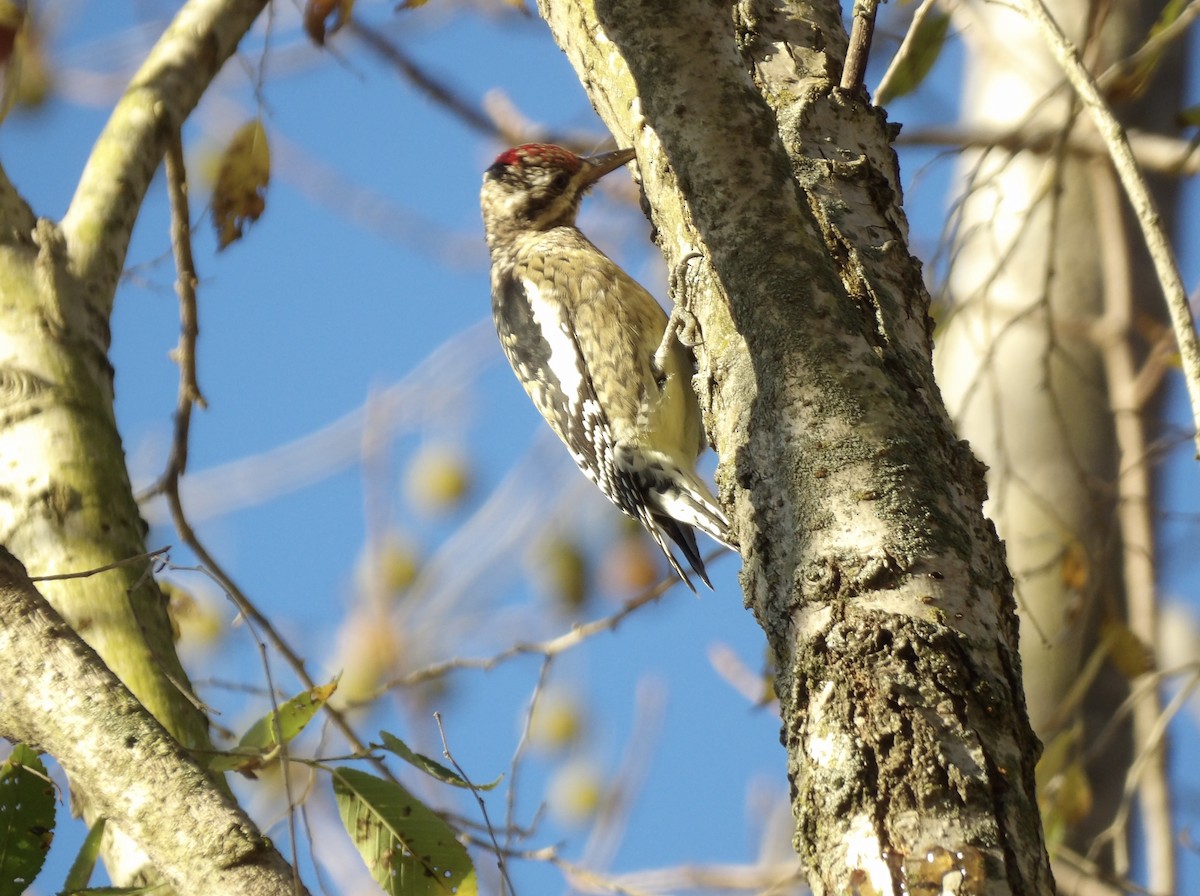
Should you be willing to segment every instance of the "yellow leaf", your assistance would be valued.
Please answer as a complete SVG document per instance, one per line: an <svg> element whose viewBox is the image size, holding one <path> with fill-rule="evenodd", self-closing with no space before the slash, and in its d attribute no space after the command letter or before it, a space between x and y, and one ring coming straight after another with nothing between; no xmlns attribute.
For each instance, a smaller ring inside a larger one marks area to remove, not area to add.
<svg viewBox="0 0 1200 896"><path fill-rule="evenodd" d="M1077 753L1077 745L1082 731L1077 724L1059 732L1045 744L1042 755L1037 763L1035 772L1036 782L1040 794L1048 788L1051 781L1067 767Z"/></svg>
<svg viewBox="0 0 1200 896"><path fill-rule="evenodd" d="M420 510L431 513L439 513L454 510L469 496L472 480L470 465L464 454L453 445L445 444L431 444L419 450L408 466L405 476L405 491L410 502Z"/></svg>
<svg viewBox="0 0 1200 896"><path fill-rule="evenodd" d="M556 535L540 545L537 554L537 580L547 595L561 608L569 612L574 612L584 605L591 593L591 578L589 565L578 543L571 539Z"/></svg>
<svg viewBox="0 0 1200 896"><path fill-rule="evenodd" d="M270 176L270 156L266 133L261 120L255 119L240 128L221 155L213 197L214 220L217 228L220 250L242 237L243 225L258 219L265 209L265 192Z"/></svg>
<svg viewBox="0 0 1200 896"><path fill-rule="evenodd" d="M1056 802L1064 820L1069 825L1076 825L1085 819L1092 809L1093 799L1090 783L1080 762L1073 762L1064 770Z"/></svg>
<svg viewBox="0 0 1200 896"><path fill-rule="evenodd" d="M1122 675L1130 679L1151 671L1155 668L1154 655L1152 649L1147 645L1123 622L1111 619L1104 622L1101 629L1102 638L1114 665Z"/></svg>
<svg viewBox="0 0 1200 896"><path fill-rule="evenodd" d="M606 796L604 779L599 769L587 760L576 759L561 767L553 776L549 784L546 801L551 812L561 822L571 827L580 827L594 819L602 807Z"/></svg>
<svg viewBox="0 0 1200 896"><path fill-rule="evenodd" d="M580 695L564 687L549 687L543 693L535 705L529 721L529 742L537 749L549 754L564 752L579 742L585 734L587 727L586 707Z"/></svg>

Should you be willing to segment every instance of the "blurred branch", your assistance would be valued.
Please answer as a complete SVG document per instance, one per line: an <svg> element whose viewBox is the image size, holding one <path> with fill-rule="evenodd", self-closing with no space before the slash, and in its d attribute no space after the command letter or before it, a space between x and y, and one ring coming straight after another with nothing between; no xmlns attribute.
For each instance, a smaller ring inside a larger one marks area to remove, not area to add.
<svg viewBox="0 0 1200 896"><path fill-rule="evenodd" d="M516 805L517 783L523 757L530 743L534 716L539 702L544 692L553 658L546 655L541 663L536 681L524 714L521 731L510 761L505 812L505 838L504 849L509 850L518 831L516 823Z"/></svg>
<svg viewBox="0 0 1200 896"><path fill-rule="evenodd" d="M607 779L606 793L581 856L581 861L591 868L604 868L609 866L616 856L629 823L634 802L644 788L650 766L660 741L666 713L666 690L663 682L644 677L638 684L635 694L633 723L617 771Z"/></svg>
<svg viewBox="0 0 1200 896"><path fill-rule="evenodd" d="M1120 526L1127 626L1143 645L1155 644L1159 631L1154 536L1151 511L1152 485L1138 390L1138 376L1131 342L1134 313L1132 261L1120 211L1120 195L1107 164L1092 171L1093 193L1097 202L1097 222L1103 251L1099 254L1104 264L1105 322L1112 336L1103 343L1103 359L1112 407L1118 452L1116 507ZM1176 888L1176 856L1165 749L1152 738L1162 710L1159 687L1155 684L1135 706L1133 715L1134 749L1145 761L1145 771L1138 789L1145 842L1148 889L1156 893L1173 893ZM1126 839L1114 841L1115 854L1120 855ZM1128 873L1127 865L1116 862L1117 873Z"/></svg>
<svg viewBox="0 0 1200 896"><path fill-rule="evenodd" d="M998 127L976 122L967 125L939 126L905 128L896 140L897 145L914 146L941 146L959 149L1004 149L1014 153L1024 151L1043 153L1054 152L1063 141L1062 129L1026 121L1015 127ZM1141 168L1158 173L1182 177L1200 173L1200 149L1194 142L1158 134L1131 130L1126 133L1133 156ZM1065 144L1068 151L1084 155L1099 155L1106 152L1105 143L1096 132L1075 130L1065 137Z"/></svg>
<svg viewBox="0 0 1200 896"><path fill-rule="evenodd" d="M726 892L781 893L793 888L798 892L802 890L805 879L799 861L788 861L766 865L688 865L638 871L608 876L554 855L548 859L562 870L574 888L584 893L611 893L623 896L658 896L686 891L707 890Z"/></svg>
<svg viewBox="0 0 1200 896"><path fill-rule="evenodd" d="M1192 675L1153 721L1145 735L1145 741L1139 744L1140 750L1126 775L1124 787L1124 798L1113 821L1096 839L1089 852L1089 859L1099 852L1105 843L1111 843L1116 856L1120 856L1122 850L1126 849L1124 844L1132 811L1133 797L1148 766L1152 766L1156 752L1160 752L1170 723L1187 704L1200 682L1200 677Z"/></svg>
<svg viewBox="0 0 1200 896"><path fill-rule="evenodd" d="M381 31L353 18L345 24L344 30L352 34L380 58L392 66L416 88L471 129L506 145L532 141L557 143L582 154L590 153L603 138L555 132L535 125L518 115L510 114L513 110L511 104L503 104L492 98L479 107L420 66L399 46Z"/></svg>
<svg viewBox="0 0 1200 896"><path fill-rule="evenodd" d="M1198 455L1200 455L1200 347L1186 293L1156 206L1145 181L1139 170L1124 131L1100 94L1095 81L1081 62L1077 48L1070 43L1054 21L1042 0L1017 0L1016 5L1037 28L1085 107L1091 115L1096 128L1108 149L1113 165L1132 206L1164 294L1179 348L1182 368L1190 400L1193 420L1197 424L1195 437Z"/></svg>
<svg viewBox="0 0 1200 896"><path fill-rule="evenodd" d="M191 519L209 519L246 506L255 506L330 476L360 460L363 432L368 423L365 405L312 433L265 452L193 474L179 485ZM371 424L378 428L377 438L391 438L420 422L427 422L430 407L454 407L458 402L457 393L500 357L498 350L489 352L487 346L495 343L494 329L489 319L473 325L449 338L404 378L371 398ZM141 509L151 524L164 522L166 514L160 504L144 503ZM154 485L139 494L139 501L148 502L157 494Z"/></svg>
<svg viewBox="0 0 1200 896"><path fill-rule="evenodd" d="M91 153L62 224L76 276L87 286L89 302L107 317L141 203L168 144L266 4L266 0L188 0L152 50L111 115Z"/></svg>
<svg viewBox="0 0 1200 896"><path fill-rule="evenodd" d="M470 128L487 136L498 137L502 135L496 124L481 110L448 86L442 83L416 63L397 45L379 31L352 17L345 25L345 30L352 34L370 50L399 71L409 82L433 101L455 116Z"/></svg>
<svg viewBox="0 0 1200 896"><path fill-rule="evenodd" d="M1094 863L1060 846L1057 850L1052 865L1059 892L1073 896L1124 896L1129 893L1146 894L1151 892L1126 881L1111 882L1104 876L1104 872Z"/></svg>

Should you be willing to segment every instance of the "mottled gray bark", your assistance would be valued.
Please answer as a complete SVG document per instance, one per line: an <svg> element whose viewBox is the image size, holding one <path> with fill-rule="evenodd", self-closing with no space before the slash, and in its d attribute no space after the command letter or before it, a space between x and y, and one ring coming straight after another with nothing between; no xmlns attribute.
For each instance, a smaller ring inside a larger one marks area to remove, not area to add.
<svg viewBox="0 0 1200 896"><path fill-rule="evenodd" d="M918 892L921 885L961 885L960 892L995 894L1053 892L1033 791L1033 769L1038 750L1023 706L1013 597L1001 545L982 511L982 468L955 435L933 379L928 301L917 262L909 254L895 161L884 116L862 99L836 92L846 40L837 3L809 4L542 0L541 10L619 144L634 147L660 246L698 323L698 388L719 462L717 478L742 547L744 592L779 662L778 683L796 820L795 842L817 894Z"/></svg>

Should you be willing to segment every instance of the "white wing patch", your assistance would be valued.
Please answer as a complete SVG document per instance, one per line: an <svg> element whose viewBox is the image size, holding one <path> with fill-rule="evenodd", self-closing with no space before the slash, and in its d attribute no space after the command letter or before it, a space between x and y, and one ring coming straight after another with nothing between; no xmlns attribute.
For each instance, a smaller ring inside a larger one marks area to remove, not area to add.
<svg viewBox="0 0 1200 896"><path fill-rule="evenodd" d="M534 280L522 277L521 284L535 322L550 351L548 365L568 405L568 413L574 417L578 412L578 397L583 394L585 373L582 368L583 362L561 305L542 296Z"/></svg>

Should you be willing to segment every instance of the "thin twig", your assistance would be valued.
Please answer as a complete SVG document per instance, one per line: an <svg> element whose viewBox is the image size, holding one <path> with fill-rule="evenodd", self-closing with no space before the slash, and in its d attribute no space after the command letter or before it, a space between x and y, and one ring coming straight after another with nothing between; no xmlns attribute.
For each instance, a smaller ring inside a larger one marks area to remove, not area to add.
<svg viewBox="0 0 1200 896"><path fill-rule="evenodd" d="M1155 721L1144 748L1135 759L1127 773L1121 802L1111 824L1096 837L1089 851L1089 857L1093 857L1106 842L1112 842L1114 847L1123 839L1122 835L1127 828L1132 806L1133 796L1150 756L1160 748L1170 722L1187 704L1200 682L1200 676L1194 676L1184 684Z"/></svg>
<svg viewBox="0 0 1200 896"><path fill-rule="evenodd" d="M1164 670L1148 673L1139 677L1132 682L1129 693L1113 710L1102 728L1092 736L1088 744L1083 748L1080 759L1083 764L1088 765L1098 760L1114 737L1119 733L1146 689L1152 687L1157 687L1165 681L1175 678L1190 679L1200 677L1200 662L1191 662Z"/></svg>
<svg viewBox="0 0 1200 896"><path fill-rule="evenodd" d="M656 600L680 581L672 575L639 595L629 600L615 613L587 623L575 625L569 631L539 642L519 642L504 650L489 657L473 658L456 658L433 664L398 677L382 687L380 693L399 687L404 687L439 678L451 671L459 669L478 669L486 671L518 656L528 655L555 656L600 633L613 630L628 616L643 606ZM368 699L375 700L379 693Z"/></svg>
<svg viewBox="0 0 1200 896"><path fill-rule="evenodd" d="M318 686L307 671L304 661L201 543L186 519L177 494L168 491L167 496L172 518L183 541L229 597L246 621L258 626L273 649L280 654L304 687L310 689ZM341 711L326 702L322 709L355 751L365 755L378 772L390 781L396 780L387 765L370 751L365 742L358 736Z"/></svg>
<svg viewBox="0 0 1200 896"><path fill-rule="evenodd" d="M82 571L36 576L28 576L32 582L37 582L81 578L87 577L164 555L170 551L170 545L148 552L142 553L98 567Z"/></svg>
<svg viewBox="0 0 1200 896"><path fill-rule="evenodd" d="M1101 96L1095 81L1080 60L1077 48L1069 42L1051 16L1042 0L1015 0L1016 4L1042 33L1046 43L1089 113L1108 150L1114 167L1132 206L1166 300L1179 348L1182 368L1196 425L1195 442L1200 457L1200 347L1186 293L1156 206L1132 153L1124 131Z"/></svg>
<svg viewBox="0 0 1200 896"><path fill-rule="evenodd" d="M197 382L195 363L195 346L199 331L195 289L197 282L191 246L190 215L187 198L186 175L180 134L177 130L167 142L166 167L172 219L171 230L181 317L180 341L175 356L180 368L180 385L178 393L173 444L166 470L157 488L166 498L174 524L184 543L197 557L207 573L221 586L244 618L259 648L272 709L274 734L282 752L281 765L284 787L291 806L292 800L287 749L280 729L278 701L272 678L267 642L282 656L305 687L311 690L317 685L306 672L303 662L268 620L246 596L199 540L184 513L179 490L180 479L186 471L191 413L194 405L203 401ZM354 749L361 753L369 752L340 712L325 702L324 709ZM288 828L293 858L298 855L294 818L289 811ZM370 761L386 778L393 776L379 757L370 756ZM293 860L294 884L300 889L298 874Z"/></svg>
<svg viewBox="0 0 1200 896"><path fill-rule="evenodd" d="M171 216L170 234L177 276L176 289L180 304L180 337L175 356L180 372L173 443L162 485L173 510L181 520L183 516L178 492L179 480L186 470L192 409L196 405L207 407L197 382L196 359L196 343L199 333L196 287L198 283L193 254L186 166L184 159L181 132L176 128L166 142L165 167ZM293 804L288 747L282 734L279 709L266 644L251 623L249 627L259 651L270 697L272 732L281 753L280 770L289 807ZM293 890L298 893L303 889L295 862L299 856L294 816L288 811L288 831L292 860Z"/></svg>
<svg viewBox="0 0 1200 896"><path fill-rule="evenodd" d="M547 655L542 661L536 682L527 706L521 731L510 762L506 803L505 830L505 849L511 848L515 832L520 830L516 824L516 808L517 782L524 752L530 742L535 711L545 688L553 658ZM530 824L531 830L535 824Z"/></svg>
<svg viewBox="0 0 1200 896"><path fill-rule="evenodd" d="M498 841L487 811L486 804L478 788L470 779L463 768L452 755L449 749L448 742L440 712L435 711L433 715L438 729L442 744L444 758L451 763L454 769L466 784L469 790L476 800L480 809L486 829L492 844L502 879L501 896L504 896L504 887L507 886L509 894L515 894L516 890L509 875L503 852Z"/></svg>
<svg viewBox="0 0 1200 896"><path fill-rule="evenodd" d="M854 93L862 90L873 37L878 0L855 0L853 8L853 18L847 53L839 86L843 90Z"/></svg>

